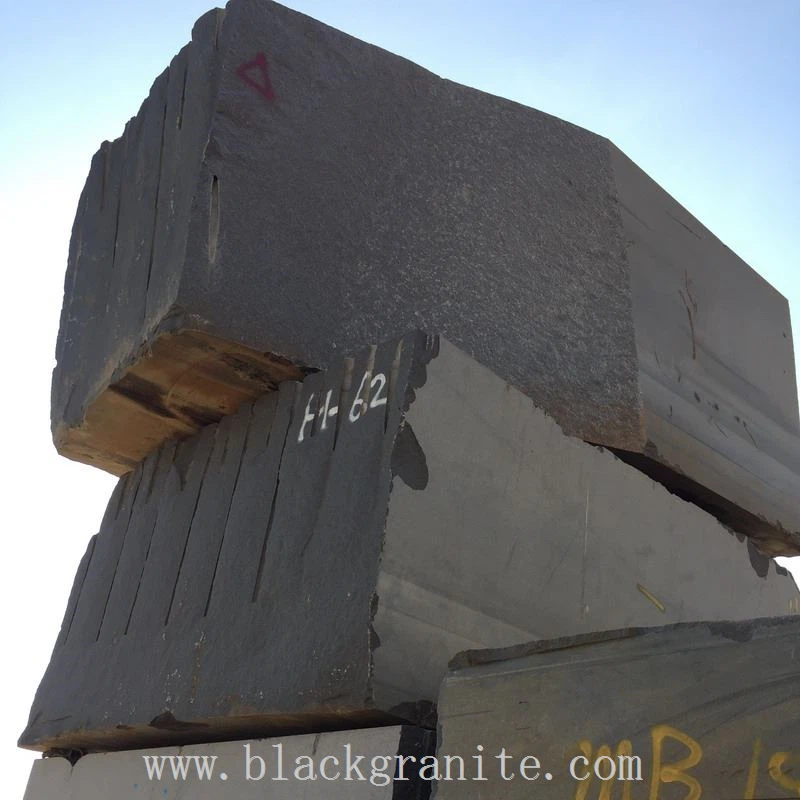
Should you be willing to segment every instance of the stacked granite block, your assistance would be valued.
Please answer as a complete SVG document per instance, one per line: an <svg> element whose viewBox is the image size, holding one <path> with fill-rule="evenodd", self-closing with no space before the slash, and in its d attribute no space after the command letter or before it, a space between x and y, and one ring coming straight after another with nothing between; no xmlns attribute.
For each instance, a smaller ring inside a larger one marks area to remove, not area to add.
<svg viewBox="0 0 800 800"><path fill-rule="evenodd" d="M439 781L436 800L500 797L509 800L538 797L548 800L564 798L699 797L780 800L800 795L800 661L797 656L800 622L796 616L736 623L683 624L654 629L628 629L542 642L500 650L464 653L458 658L443 685L440 700L439 754L464 758L472 778L478 766L472 757L484 748L486 781ZM502 749L508 757L503 774L496 756Z"/></svg>
<svg viewBox="0 0 800 800"><path fill-rule="evenodd" d="M418 760L433 753L433 734L429 731L407 727L387 727L376 730L357 730L241 742L219 742L201 745L87 755L73 765L65 758L43 759L35 764L24 800L153 800L161 800L165 797L190 797L196 800L221 800L226 797L242 800L296 800L298 784L303 786L303 800L428 800L431 786L409 767L401 780L396 779L394 766L399 758Z"/></svg>
<svg viewBox="0 0 800 800"><path fill-rule="evenodd" d="M189 433L306 368L330 368L343 355L418 327L442 334L552 414L567 434L620 450L624 457L776 553L800 552L800 430L788 302L604 138L529 108L441 79L414 64L266 0L237 0L199 20L187 45L159 78L121 138L102 147L93 161L75 221L53 384L52 424L56 445L63 454L123 474L162 441Z"/></svg>
<svg viewBox="0 0 800 800"><path fill-rule="evenodd" d="M290 382L181 443L163 446L119 482L99 534L92 539L79 571L52 661L35 701L23 744L44 749L83 749L201 739L216 731L239 735L402 721L432 726L437 692L449 659L465 648L488 647L617 627L703 619L725 620L788 613L797 590L789 576L702 510L680 499L610 453L566 436L531 400L441 338L413 334L370 350L300 384Z"/></svg>
<svg viewBox="0 0 800 800"><path fill-rule="evenodd" d="M249 739L314 735L312 750L340 730L363 742L432 753L440 684L456 653L624 628L707 621L717 625L798 612L797 586L770 556L800 551L800 427L787 302L605 139L537 111L441 79L416 66L267 0L236 0L204 16L118 140L104 143L93 161L73 227L52 392L52 433L60 453L121 476L99 531L88 543L21 745L77 761L36 766L28 798L122 796L131 788L103 786L139 762L136 749L203 745L220 753ZM431 785L364 787L364 797L426 797ZM287 784L274 797L311 797Z"/></svg>

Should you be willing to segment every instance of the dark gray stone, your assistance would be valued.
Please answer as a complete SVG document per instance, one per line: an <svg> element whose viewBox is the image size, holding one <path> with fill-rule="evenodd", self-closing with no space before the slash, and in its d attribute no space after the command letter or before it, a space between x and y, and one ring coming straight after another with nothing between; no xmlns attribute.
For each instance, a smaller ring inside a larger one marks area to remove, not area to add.
<svg viewBox="0 0 800 800"><path fill-rule="evenodd" d="M104 749L355 726L404 720L427 725L448 660L464 648L498 646L613 627L787 613L798 604L797 590L790 579L700 509L677 498L609 452L566 436L531 400L441 338L416 334L373 348L299 384L290 382L181 443L167 444L120 481L102 526L81 563L53 657L36 697L22 745L35 748Z"/></svg>
<svg viewBox="0 0 800 800"><path fill-rule="evenodd" d="M104 145L94 160L75 220L53 385L52 423L56 445L64 455L123 474L164 441L189 434L308 368L329 368L342 353L420 326L442 333L551 413L568 434L614 448L639 467L760 542L767 552L800 552L800 430L787 302L604 138L527 107L440 79L416 65L266 0L233 0L226 9L205 15L119 140Z"/></svg>
<svg viewBox="0 0 800 800"><path fill-rule="evenodd" d="M438 754L465 758L467 778L475 776L477 745L483 746L486 782L441 780L434 795L439 800L501 797L505 800L577 798L581 800L663 800L667 798L738 798L742 800L783 800L800 795L800 699L798 695L800 619L785 617L730 623L683 624L653 629L628 629L524 645L504 650L465 653L456 658L440 692ZM519 764L527 756L538 758L539 769L527 760L527 780ZM497 756L504 750L508 757L504 781ZM619 762L619 756L638 758L640 763Z"/></svg>

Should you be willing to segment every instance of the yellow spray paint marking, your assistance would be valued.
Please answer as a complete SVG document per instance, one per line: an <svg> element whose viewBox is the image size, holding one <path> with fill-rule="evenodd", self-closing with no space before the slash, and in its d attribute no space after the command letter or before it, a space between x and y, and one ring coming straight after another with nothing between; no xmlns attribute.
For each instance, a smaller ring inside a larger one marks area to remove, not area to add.
<svg viewBox="0 0 800 800"><path fill-rule="evenodd" d="M689 788L684 800L699 800L702 793L702 787L698 780L685 771L695 766L702 760L703 750L699 743L686 734L668 725L659 725L652 729L653 755L653 769L650 796L650 800L659 800L661 783L680 783ZM662 757L663 745L666 739L671 739L681 743L689 750L689 754L683 759L672 764L662 764Z"/></svg>
<svg viewBox="0 0 800 800"><path fill-rule="evenodd" d="M623 739L618 744L614 753L609 745L603 744L596 749L591 741L583 740L578 743L578 748L586 761L586 778L579 778L574 800L631 800L632 782L641 780L641 759L634 757L631 740ZM652 751L652 772L647 800L663 800L662 784L677 783L685 787L686 792L680 800L700 800L703 794L701 782L688 772L703 760L704 754L701 744L686 733L663 723L651 729ZM788 793L787 798L800 798L800 753L779 751L772 754L768 761L766 773L775 784ZM754 742L742 800L757 800L764 753L763 741L758 737ZM677 742L688 750L686 757L671 763L664 763L663 755L667 742ZM619 770L605 778L596 768L602 758L606 763L616 761L620 764ZM625 759L638 762L640 769L638 777L625 773L621 765ZM615 793L615 787L619 782L621 791ZM600 788L594 788L600 780Z"/></svg>
<svg viewBox="0 0 800 800"><path fill-rule="evenodd" d="M613 758L611 748L607 745L600 745L593 758L593 746L591 742L583 740L578 745L587 761L592 766L589 770L589 777L585 780L580 782L576 791L575 800L586 800L596 775L595 768L600 758L611 759L620 764L620 757L629 757L633 755L632 744L629 740L620 740ZM631 780L619 775L615 775L605 779L600 778L601 784L597 800L612 800L612 794L615 783L620 782L622 787L621 792L621 800L631 800Z"/></svg>
<svg viewBox="0 0 800 800"><path fill-rule="evenodd" d="M638 583L636 585L639 592L651 602L661 613L665 613L666 609L665 605L661 602L645 587Z"/></svg>
<svg viewBox="0 0 800 800"><path fill-rule="evenodd" d="M581 782L577 788L575 798L575 800L586 800L590 786L590 781L586 780ZM592 763L592 758L593 747L591 743L583 739L578 745L588 763Z"/></svg>
<svg viewBox="0 0 800 800"><path fill-rule="evenodd" d="M784 765L793 757L789 752L775 752L769 760L768 768L768 772L772 780L783 789L796 793L796 797L800 798L800 779L793 778L786 774L783 769Z"/></svg>
<svg viewBox="0 0 800 800"><path fill-rule="evenodd" d="M757 739L754 744L753 756L751 762L749 770L744 800L755 800L755 795L757 784L760 756L761 756L762 744L760 739Z"/></svg>

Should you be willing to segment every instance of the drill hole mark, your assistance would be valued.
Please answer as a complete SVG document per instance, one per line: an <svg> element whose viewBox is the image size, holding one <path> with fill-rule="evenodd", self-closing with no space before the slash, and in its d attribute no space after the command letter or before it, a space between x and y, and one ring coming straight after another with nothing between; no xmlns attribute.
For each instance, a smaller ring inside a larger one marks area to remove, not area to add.
<svg viewBox="0 0 800 800"><path fill-rule="evenodd" d="M214 264L217 258L220 223L220 196L219 179L217 175L212 175L210 195L209 220L208 245L209 263Z"/></svg>
<svg viewBox="0 0 800 800"><path fill-rule="evenodd" d="M698 310L698 305L691 292L691 286L692 282L689 277L688 270L685 273L685 286L686 292L685 296L683 290L679 290L679 294L686 309L689 321L692 344L692 359L697 360L697 347L694 315Z"/></svg>

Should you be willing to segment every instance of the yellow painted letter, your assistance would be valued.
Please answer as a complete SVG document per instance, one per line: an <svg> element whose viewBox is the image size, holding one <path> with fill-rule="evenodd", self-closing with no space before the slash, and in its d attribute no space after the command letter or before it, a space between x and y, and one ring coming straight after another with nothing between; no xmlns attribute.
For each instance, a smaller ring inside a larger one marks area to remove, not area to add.
<svg viewBox="0 0 800 800"><path fill-rule="evenodd" d="M652 729L653 757L653 770L651 784L650 800L659 800L661 784L678 782L686 786L689 790L684 800L699 800L702 793L702 787L697 779L687 774L686 770L695 766L702 760L703 752L700 744L689 736L676 729L666 725L659 725ZM668 738L681 743L689 750L689 754L683 759L675 763L666 765L662 763L662 756L664 743Z"/></svg>
<svg viewBox="0 0 800 800"><path fill-rule="evenodd" d="M768 766L768 772L773 781L783 789L794 792L800 797L800 779L792 778L783 771L784 764L791 759L800 761L800 759L794 758L789 752L776 752L770 759Z"/></svg>
<svg viewBox="0 0 800 800"><path fill-rule="evenodd" d="M598 800L612 800L613 787L618 780L622 783L620 800L631 800L631 780L640 780L641 764L641 759L632 757L632 743L628 740L622 740L617 746L615 759L609 746L604 744L599 747L593 757L593 747L591 743L585 740L579 743L579 747L591 768L576 791L576 800L586 800L588 796L595 777L601 781ZM610 760L614 763L614 773L605 779L600 778L597 769L600 758ZM634 764L640 768L635 771Z"/></svg>

